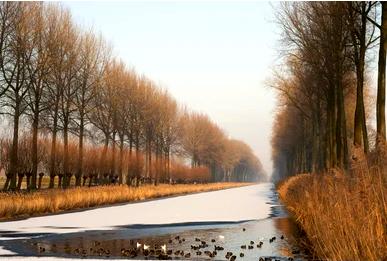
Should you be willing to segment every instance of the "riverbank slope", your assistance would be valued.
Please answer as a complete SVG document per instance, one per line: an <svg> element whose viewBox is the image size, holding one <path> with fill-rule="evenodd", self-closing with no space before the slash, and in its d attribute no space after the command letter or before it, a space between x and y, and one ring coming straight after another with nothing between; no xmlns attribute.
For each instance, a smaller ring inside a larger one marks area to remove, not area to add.
<svg viewBox="0 0 387 261"><path fill-rule="evenodd" d="M343 175L315 174L300 174L283 181L277 188L282 201L306 233L317 253L320 257L332 260L387 260L387 236L386 232L387 216L387 189L386 176L377 169L364 171L353 177Z"/></svg>

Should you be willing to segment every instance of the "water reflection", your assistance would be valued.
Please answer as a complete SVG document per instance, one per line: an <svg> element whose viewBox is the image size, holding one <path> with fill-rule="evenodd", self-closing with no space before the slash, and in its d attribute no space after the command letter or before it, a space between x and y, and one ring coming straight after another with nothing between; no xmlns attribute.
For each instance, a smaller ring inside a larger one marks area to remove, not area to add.
<svg viewBox="0 0 387 261"><path fill-rule="evenodd" d="M42 256L105 258L122 258L147 259L152 256L157 258L160 253L162 245L166 245L168 256L174 259L183 259L186 254L190 253L190 260L202 260L206 259L221 260L226 260L226 253L231 252L240 260L242 255L245 260L256 260L260 257L273 257L273 260L288 260L289 256L297 260L310 260L310 256L301 244L303 236L291 220L286 217L278 217L240 223L215 224L217 223L186 226L173 225L161 227L153 227L119 228L107 231L94 231L60 235L51 235L31 240L22 240L18 246L14 245L20 253L27 253ZM225 250L217 250L215 258L210 258L209 253L215 251L215 246L221 246ZM149 251L144 253L143 248L144 244L149 246ZM202 244L202 240L207 246L199 249L195 248ZM262 246L257 246L261 240L263 242ZM272 242L270 241L273 237L277 238ZM138 249L137 244L142 244ZM127 254L123 253L128 250ZM205 251L208 251L206 256Z"/></svg>

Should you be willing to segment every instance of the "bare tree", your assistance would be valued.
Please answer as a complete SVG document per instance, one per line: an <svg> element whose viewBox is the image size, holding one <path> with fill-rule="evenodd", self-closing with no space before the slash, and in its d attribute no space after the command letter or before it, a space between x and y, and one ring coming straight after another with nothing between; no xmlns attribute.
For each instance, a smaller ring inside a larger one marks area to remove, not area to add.
<svg viewBox="0 0 387 261"><path fill-rule="evenodd" d="M92 32L84 33L81 37L80 43L79 74L77 81L78 88L76 88L75 98L77 110L77 115L75 121L77 128L79 137L78 148L78 165L76 175L76 185L80 187L83 167L83 148L85 133L85 129L88 122L87 116L92 108L92 99L95 99L97 87L101 82L102 77L109 55L109 50L106 46L101 37L97 38Z"/></svg>
<svg viewBox="0 0 387 261"><path fill-rule="evenodd" d="M1 77L7 89L2 100L2 105L8 109L5 113L13 118L13 138L12 149L10 157L10 165L9 172L11 176L11 180L8 188L12 190L16 189L16 184L18 160L19 128L20 119L26 108L25 98L28 93L30 85L28 81L28 73L27 66L30 62L33 53L29 43L33 32L29 22L32 17L33 10L35 6L25 3L6 3L8 10L13 14L6 23L11 25L11 30L4 41L0 66L1 66Z"/></svg>

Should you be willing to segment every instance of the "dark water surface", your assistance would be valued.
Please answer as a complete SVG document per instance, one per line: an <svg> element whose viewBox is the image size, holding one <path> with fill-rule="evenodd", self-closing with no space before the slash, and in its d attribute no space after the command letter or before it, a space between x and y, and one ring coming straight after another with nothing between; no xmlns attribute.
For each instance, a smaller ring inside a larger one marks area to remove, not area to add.
<svg viewBox="0 0 387 261"><path fill-rule="evenodd" d="M185 223L162 225L136 225L116 227L110 230L100 230L74 233L41 235L32 239L18 239L3 241L5 248L14 252L21 256L41 256L52 257L121 259L153 259L164 258L198 260L227 260L226 256L227 252L232 252L236 256L236 260L257 260L261 257L265 260L310 260L315 260L306 245L304 236L279 203L274 189L270 202L266 203L272 205L271 217L265 219L239 222L225 222ZM217 250L215 256L211 257L216 246L222 246L225 250ZM166 253L160 249L162 245L166 245ZM143 251L144 244L150 247L147 251ZM191 249L200 245L205 246L199 249ZM258 247L259 242L264 243ZM137 248L137 244L142 245ZM245 245L246 249L241 247Z"/></svg>

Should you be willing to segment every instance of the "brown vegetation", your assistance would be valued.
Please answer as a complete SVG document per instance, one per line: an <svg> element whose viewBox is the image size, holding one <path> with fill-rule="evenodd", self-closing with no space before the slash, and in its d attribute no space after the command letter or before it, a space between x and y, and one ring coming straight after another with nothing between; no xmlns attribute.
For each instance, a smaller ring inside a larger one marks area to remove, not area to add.
<svg viewBox="0 0 387 261"><path fill-rule="evenodd" d="M20 193L0 193L0 219L6 219L36 215L48 213L55 213L63 211L104 205L116 203L130 202L167 196L217 190L248 185L248 183L210 183L208 184L184 184L170 185L162 184L158 186L146 185L138 187L132 187L124 185L119 185L101 186L89 188L70 188L65 190L57 189L44 190L28 193L18 192Z"/></svg>
<svg viewBox="0 0 387 261"><path fill-rule="evenodd" d="M297 175L286 180L280 185L278 190L281 198L306 233L316 252L320 257L332 260L385 260L387 256L387 179L385 173L381 172L379 168L370 168L358 172L352 177L340 173L319 175L307 174Z"/></svg>

